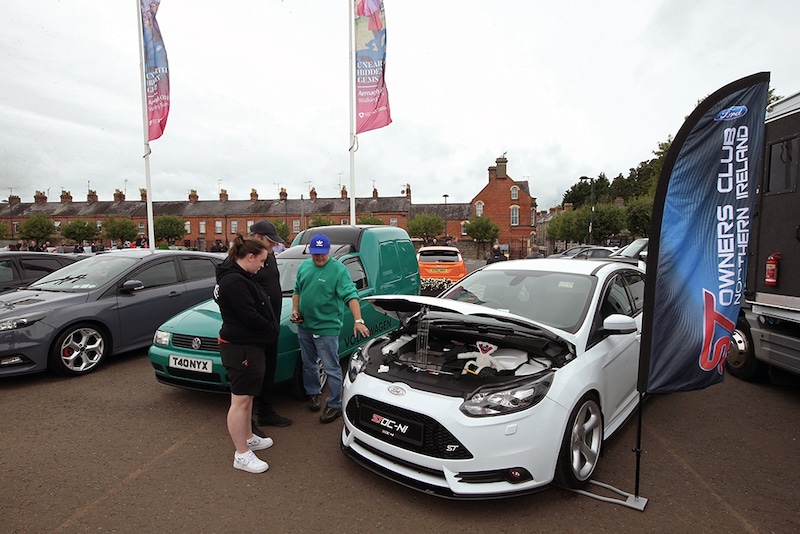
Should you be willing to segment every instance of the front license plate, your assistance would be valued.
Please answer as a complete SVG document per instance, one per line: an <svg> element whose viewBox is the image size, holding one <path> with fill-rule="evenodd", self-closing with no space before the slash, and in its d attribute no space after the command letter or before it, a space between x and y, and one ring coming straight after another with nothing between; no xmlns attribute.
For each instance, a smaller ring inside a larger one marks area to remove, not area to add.
<svg viewBox="0 0 800 534"><path fill-rule="evenodd" d="M367 407L362 406L360 410L360 418L363 424L372 429L392 439L402 441L421 446L423 442L424 428L422 424L410 421L394 416L388 416Z"/></svg>
<svg viewBox="0 0 800 534"><path fill-rule="evenodd" d="M211 374L213 371L212 360L193 358L173 355L169 355L169 367Z"/></svg>

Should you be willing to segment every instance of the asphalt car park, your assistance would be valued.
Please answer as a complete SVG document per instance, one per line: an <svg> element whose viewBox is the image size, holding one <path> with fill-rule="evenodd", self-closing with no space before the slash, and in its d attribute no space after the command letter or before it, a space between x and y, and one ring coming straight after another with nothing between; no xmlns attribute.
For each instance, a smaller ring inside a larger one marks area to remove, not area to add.
<svg viewBox="0 0 800 534"><path fill-rule="evenodd" d="M266 429L276 444L263 455L271 469L255 476L230 467L231 443L225 425L228 397L165 386L156 381L145 349L112 359L98 371L76 380L41 374L0 379L2 469L0 515L4 532L230 532L235 530L275 532L597 532L786 533L799 531L800 464L797 460L800 431L791 421L800 405L800 389L728 379L703 391L652 396L644 405L639 495L649 500L642 512L554 487L530 495L494 500L465 502L442 499L405 488L357 466L340 452L341 424L321 425L304 404L279 393L275 408L295 421L291 427ZM608 442L593 479L630 492L635 488L636 421L632 421Z"/></svg>

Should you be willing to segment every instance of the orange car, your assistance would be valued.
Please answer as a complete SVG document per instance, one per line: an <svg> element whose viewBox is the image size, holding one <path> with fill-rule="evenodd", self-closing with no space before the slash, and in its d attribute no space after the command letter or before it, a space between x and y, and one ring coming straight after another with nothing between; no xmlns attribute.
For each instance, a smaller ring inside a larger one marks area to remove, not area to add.
<svg viewBox="0 0 800 534"><path fill-rule="evenodd" d="M421 279L445 279L454 282L467 275L467 268L460 252L457 248L450 246L429 246L420 248L417 255Z"/></svg>

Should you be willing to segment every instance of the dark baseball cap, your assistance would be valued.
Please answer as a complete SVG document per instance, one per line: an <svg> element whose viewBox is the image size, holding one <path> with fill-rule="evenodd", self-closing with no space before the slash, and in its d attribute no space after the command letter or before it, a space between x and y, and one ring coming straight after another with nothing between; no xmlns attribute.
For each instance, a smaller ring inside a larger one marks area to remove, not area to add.
<svg viewBox="0 0 800 534"><path fill-rule="evenodd" d="M311 254L328 254L330 251L330 243L329 239L326 235L322 234L315 234L311 239L309 243L309 250Z"/></svg>
<svg viewBox="0 0 800 534"><path fill-rule="evenodd" d="M274 224L266 220L260 220L250 226L250 233L265 236L271 241L277 243L282 243L283 241L278 234Z"/></svg>

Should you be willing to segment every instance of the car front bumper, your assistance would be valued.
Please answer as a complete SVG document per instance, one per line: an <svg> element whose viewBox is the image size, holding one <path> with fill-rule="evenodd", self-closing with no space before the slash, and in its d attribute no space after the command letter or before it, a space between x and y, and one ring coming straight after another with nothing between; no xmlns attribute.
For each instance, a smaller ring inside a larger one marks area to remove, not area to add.
<svg viewBox="0 0 800 534"><path fill-rule="evenodd" d="M341 442L343 452L358 463L385 477L423 492L454 499L479 499L496 498L542 490L552 481L568 414L564 408L547 398L532 408L508 415L475 418L464 415L459 409L463 399L415 390L406 384L385 382L362 373L353 383L346 379L344 398L344 425Z"/></svg>

